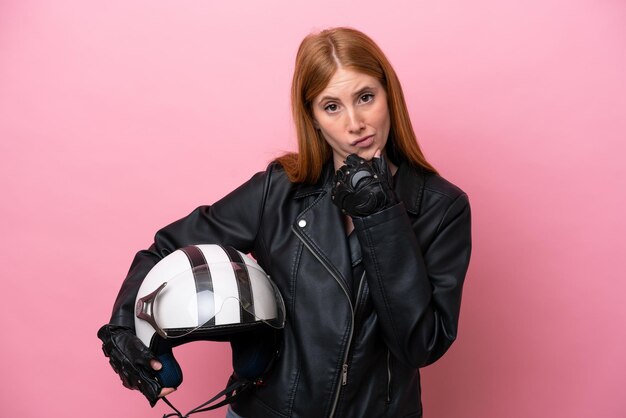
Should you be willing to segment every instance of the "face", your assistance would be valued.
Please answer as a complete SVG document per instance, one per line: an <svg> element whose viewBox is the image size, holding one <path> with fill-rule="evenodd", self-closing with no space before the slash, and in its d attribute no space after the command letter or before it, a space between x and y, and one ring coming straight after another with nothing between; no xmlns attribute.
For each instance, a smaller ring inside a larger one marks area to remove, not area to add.
<svg viewBox="0 0 626 418"><path fill-rule="evenodd" d="M326 87L314 100L312 105L315 127L319 129L326 141L332 147L334 164L336 169L342 166L347 155L354 153L365 159L369 160L379 153L383 153L390 129L390 119L385 89L377 79L371 76L348 69L339 68Z"/></svg>

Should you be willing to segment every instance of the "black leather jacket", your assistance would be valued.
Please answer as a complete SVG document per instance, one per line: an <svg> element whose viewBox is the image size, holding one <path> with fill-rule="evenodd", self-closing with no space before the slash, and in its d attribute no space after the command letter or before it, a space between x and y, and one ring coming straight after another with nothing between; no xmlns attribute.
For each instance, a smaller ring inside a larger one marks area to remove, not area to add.
<svg viewBox="0 0 626 418"><path fill-rule="evenodd" d="M154 264L175 249L189 244L220 243L251 253L279 287L285 301L287 317L281 353L266 383L233 405L235 411L246 418L285 417L421 417L419 368L434 362L443 355L456 338L463 283L470 257L471 245L469 201L464 192L440 176L406 164L400 164L393 186L402 203L368 217L353 220L366 273L353 281L351 259L341 212L331 203L330 192L333 169L329 162L318 185L291 184L280 166L273 164L213 205L200 207L186 217L160 230L150 248L137 254L115 303L111 323L134 327L133 308L136 293L143 278Z"/></svg>

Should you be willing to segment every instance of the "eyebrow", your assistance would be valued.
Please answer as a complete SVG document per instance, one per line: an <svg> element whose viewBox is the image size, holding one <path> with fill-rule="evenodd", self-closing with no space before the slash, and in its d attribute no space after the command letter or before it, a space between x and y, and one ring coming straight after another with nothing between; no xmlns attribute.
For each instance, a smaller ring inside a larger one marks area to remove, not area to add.
<svg viewBox="0 0 626 418"><path fill-rule="evenodd" d="M361 88L354 93L353 92L353 97L357 97L369 90L370 91L375 91L377 87L370 86L368 85ZM340 100L336 97L326 95L321 98L318 102L319 103L323 102L327 100Z"/></svg>

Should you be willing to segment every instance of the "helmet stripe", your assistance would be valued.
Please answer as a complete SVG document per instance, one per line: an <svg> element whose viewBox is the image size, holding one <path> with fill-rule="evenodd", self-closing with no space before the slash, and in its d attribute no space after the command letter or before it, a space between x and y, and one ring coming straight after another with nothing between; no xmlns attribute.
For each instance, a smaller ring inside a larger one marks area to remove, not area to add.
<svg viewBox="0 0 626 418"><path fill-rule="evenodd" d="M236 276L240 302L245 301L251 303L247 309L243 308L244 303L240 303L240 312L242 323L252 322L256 321L253 295L252 288L250 281L250 276L245 262L238 251L233 248L228 246L222 247L227 254L232 263L236 263L242 268L236 268L234 272Z"/></svg>
<svg viewBox="0 0 626 418"><path fill-rule="evenodd" d="M210 271L205 257L201 250L195 246L188 246L180 249L188 258L192 268L198 298L204 291L209 291L212 295L213 291L213 283ZM215 312L208 312L215 310L214 306L209 306L198 299L197 307L198 311L198 326L206 325L211 326L215 325ZM211 318L208 322L202 323L206 318Z"/></svg>

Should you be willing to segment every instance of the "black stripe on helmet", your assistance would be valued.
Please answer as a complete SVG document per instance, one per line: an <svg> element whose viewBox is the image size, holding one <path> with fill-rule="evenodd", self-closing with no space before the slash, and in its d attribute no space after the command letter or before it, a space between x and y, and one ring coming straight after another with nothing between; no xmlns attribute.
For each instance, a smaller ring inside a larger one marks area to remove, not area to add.
<svg viewBox="0 0 626 418"><path fill-rule="evenodd" d="M186 255L191 265L194 277L197 295L204 291L208 291L213 293L213 286L211 274L205 257L201 250L195 246L188 246L181 249ZM198 300L198 319L210 317L210 320L204 323L199 323L198 326L215 326L215 312L208 311L211 309L216 310Z"/></svg>
<svg viewBox="0 0 626 418"><path fill-rule="evenodd" d="M239 296L241 321L243 323L247 323L256 321L253 294L252 287L250 281L249 271L245 262L238 251L233 248L228 246L222 247L232 262L237 264L234 267ZM243 306L247 302L249 304L245 310Z"/></svg>

